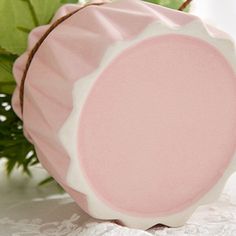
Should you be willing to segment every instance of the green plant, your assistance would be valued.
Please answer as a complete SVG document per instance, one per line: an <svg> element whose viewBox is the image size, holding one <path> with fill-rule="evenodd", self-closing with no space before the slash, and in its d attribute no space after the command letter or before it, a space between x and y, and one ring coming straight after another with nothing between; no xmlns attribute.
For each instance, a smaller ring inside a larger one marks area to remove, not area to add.
<svg viewBox="0 0 236 236"><path fill-rule="evenodd" d="M34 28L40 25L44 25L49 23L55 12L63 3L76 3L78 0L0 0L0 159L6 159L6 170L9 175L14 168L21 168L24 173L31 175L30 169L29 167L38 163L38 160L35 153L33 145L27 141L23 134L23 125L21 120L14 113L11 106L11 96L15 87L15 82L13 78L12 70L13 64L17 57L25 51L27 46L27 40L29 32ZM176 9L185 1L183 0L147 0L147 1ZM50 179L45 179L42 183L47 183Z"/></svg>
<svg viewBox="0 0 236 236"><path fill-rule="evenodd" d="M160 5L170 8L174 9L178 9L184 1L182 0L146 0L146 1Z"/></svg>

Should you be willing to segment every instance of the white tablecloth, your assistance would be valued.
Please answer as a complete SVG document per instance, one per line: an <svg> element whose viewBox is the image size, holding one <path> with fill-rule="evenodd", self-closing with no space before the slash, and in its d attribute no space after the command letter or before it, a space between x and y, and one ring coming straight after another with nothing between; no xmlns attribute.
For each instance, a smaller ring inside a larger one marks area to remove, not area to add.
<svg viewBox="0 0 236 236"><path fill-rule="evenodd" d="M108 222L100 222L90 217L79 208L68 195L60 191L54 182L38 188L37 183L48 175L40 166L33 169L34 178L30 179L16 173L9 179L0 170L0 236L111 236L149 236L153 235L158 236L172 235L179 236L236 236L236 173L231 177L220 199L216 202L210 205L199 208L185 226L178 228L172 228L157 227L145 232L145 231L130 229Z"/></svg>

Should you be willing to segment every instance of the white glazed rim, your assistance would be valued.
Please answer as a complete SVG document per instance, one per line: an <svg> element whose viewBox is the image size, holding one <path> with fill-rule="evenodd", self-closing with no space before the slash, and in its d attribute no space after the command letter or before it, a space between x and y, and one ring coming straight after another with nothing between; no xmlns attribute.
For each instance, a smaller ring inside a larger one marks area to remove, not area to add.
<svg viewBox="0 0 236 236"><path fill-rule="evenodd" d="M83 171L78 157L77 142L78 129L81 111L89 93L92 88L94 83L101 73L119 53L141 41L150 37L155 36L167 35L172 33L182 35L195 37L205 41L218 49L232 66L232 68L236 74L236 61L234 45L231 40L227 39L217 38L209 32L199 18L190 23L181 27L165 23L159 20L152 23L145 28L138 36L131 40L120 41L110 46L104 56L99 67L92 73L80 79L74 84L73 93L73 110L59 131L59 138L63 146L67 152L70 158L70 162L67 177L67 182L70 187L86 195L89 214L96 218L103 219L117 219L127 226L143 229L146 229L154 225L159 223L171 226L178 226L183 225L190 216L199 205L203 205L211 202L218 198L228 178L236 169L236 154L232 159L232 161L226 170L223 176L213 188L199 200L191 206L180 212L161 217L142 217L130 216L120 212L116 211L105 204L94 192L83 174Z"/></svg>

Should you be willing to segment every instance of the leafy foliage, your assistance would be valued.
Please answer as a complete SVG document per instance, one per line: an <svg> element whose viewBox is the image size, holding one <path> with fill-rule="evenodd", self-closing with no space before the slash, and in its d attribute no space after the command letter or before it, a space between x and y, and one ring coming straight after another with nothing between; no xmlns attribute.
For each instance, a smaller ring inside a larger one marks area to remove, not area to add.
<svg viewBox="0 0 236 236"><path fill-rule="evenodd" d="M0 92L8 94L11 94L13 91L15 86L15 82L13 78L12 71L12 65L16 58L14 55L8 54L4 51L2 51L2 52L0 55Z"/></svg>
<svg viewBox="0 0 236 236"><path fill-rule="evenodd" d="M0 138L1 136L0 145L0 158L7 158L6 169L9 175L14 168L15 167L21 167L26 174L30 175L29 166L38 163L33 146L26 140L23 134L23 130L22 123L15 114L12 110L11 105L11 95L5 95L1 94L0 97Z"/></svg>
<svg viewBox="0 0 236 236"><path fill-rule="evenodd" d="M20 55L25 51L27 43L27 38L30 31L37 26L47 24L50 20L55 12L65 1L59 0L1 0L0 3L0 46L7 51L13 54Z"/></svg>
<svg viewBox="0 0 236 236"><path fill-rule="evenodd" d="M69 3L75 3L79 0L0 0L0 159L6 159L6 170L9 175L14 168L21 168L23 172L29 175L31 174L29 167L38 163L38 162L33 145L27 141L23 134L23 126L22 122L15 114L11 106L11 95L15 87L15 82L13 78L12 69L15 59L26 50L28 34L34 28L40 25L48 24L56 11L62 4ZM146 1L162 5L168 7L176 9L185 1L183 0L146 0ZM40 183L43 184L49 182L52 178L49 177Z"/></svg>

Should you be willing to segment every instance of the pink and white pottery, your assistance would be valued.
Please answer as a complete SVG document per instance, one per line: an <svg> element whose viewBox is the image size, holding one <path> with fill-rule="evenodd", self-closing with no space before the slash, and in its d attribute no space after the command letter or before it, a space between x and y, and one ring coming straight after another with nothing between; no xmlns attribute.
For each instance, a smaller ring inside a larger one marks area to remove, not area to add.
<svg viewBox="0 0 236 236"><path fill-rule="evenodd" d="M174 227L183 225L195 209L200 205L208 203L217 198L229 176L236 170L235 150L236 146L236 58L233 44L225 34L203 23L199 17L138 0L120 0L112 2L93 2L87 5L81 4L71 4L63 6L56 14L50 25L39 27L32 31L29 37L28 49L14 64L14 73L17 83L12 102L14 110L23 121L25 135L35 146L39 160L48 171L87 213L96 218L108 220L116 220L127 226L146 229L159 223Z"/></svg>

